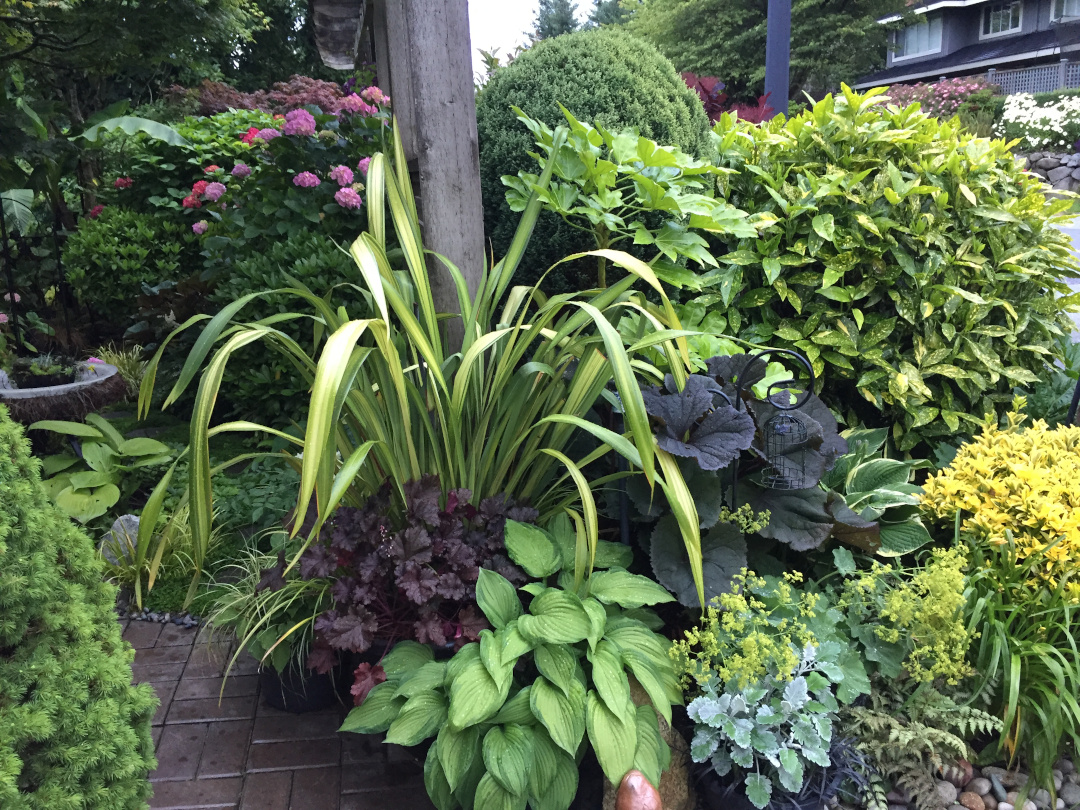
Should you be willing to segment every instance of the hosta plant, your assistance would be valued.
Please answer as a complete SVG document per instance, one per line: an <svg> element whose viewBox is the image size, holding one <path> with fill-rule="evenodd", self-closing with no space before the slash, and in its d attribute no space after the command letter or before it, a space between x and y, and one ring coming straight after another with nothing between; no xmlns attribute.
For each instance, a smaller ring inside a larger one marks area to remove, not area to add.
<svg viewBox="0 0 1080 810"><path fill-rule="evenodd" d="M535 287L510 287L541 205L535 193L508 256L480 275L478 292L472 297L461 271L436 253L425 251L400 139L395 138L395 171L383 153L372 158L367 174L367 230L351 246L374 317L352 318L300 284L238 298L206 323L164 404L175 402L204 367L192 415L190 492L192 524L197 546L208 535L212 501L209 439L222 432L255 430L278 436L303 452L296 516L314 515L305 536L310 543L339 505L359 507L389 479L392 512L404 512L404 483L437 474L444 492L467 488L477 501L503 494L536 508L542 524L570 508L595 542L598 514L591 489L609 481L605 474L588 481L581 469L616 450L665 493L676 511L698 589L702 591L696 510L672 456L654 443L637 375L658 383L655 367L638 361L655 346L665 351L673 378L684 382L689 358L678 319L659 279L647 264L615 250L601 253L629 274L603 291L547 298ZM266 425L240 422L211 425L224 369L236 350L260 340L284 356L311 390L305 431L301 439ZM432 292L428 262L439 262L457 287L458 329L445 328ZM257 298L274 295L289 299L311 311L288 311L250 322L243 319L243 307ZM611 323L630 311L647 316L652 329L641 339L629 344ZM621 434L585 418L615 393L626 430ZM166 340L150 363L141 392L140 411L147 412ZM314 348L289 338L277 325L291 321L313 324ZM387 252L387 206L396 232L403 269L395 269ZM571 441L589 433L596 449L571 450ZM172 337L207 319L198 315L182 325ZM553 171L551 160L537 186L545 187ZM649 288L652 301L633 287L639 279ZM154 495L168 487L168 475ZM158 508L152 496L147 511Z"/></svg>
<svg viewBox="0 0 1080 810"><path fill-rule="evenodd" d="M846 89L792 119L777 118L758 128L725 116L714 129L720 144L720 166L738 172L721 178L728 200L741 208L771 215L778 221L756 238L726 239L725 265L708 308L729 317L729 331L748 341L797 349L812 360L824 398L843 407L849 425L888 426L901 453L960 433L975 433L984 413L1004 414L1016 384L1033 384L1045 374L1057 352L1056 337L1074 328L1064 312L1080 302L1065 282L1079 274L1069 241L1055 226L1071 218L1072 201L1046 198L1040 179L1021 170L1004 142L979 139L966 134L956 121L941 122L912 106L902 110L883 101L880 88L861 95ZM730 325L730 314L738 312L739 325Z"/></svg>
<svg viewBox="0 0 1080 810"><path fill-rule="evenodd" d="M31 424L30 430L46 430L73 438L78 442L79 454L65 452L44 458L43 470L48 477L43 482L45 489L58 507L70 517L83 524L104 514L123 498L129 497L144 479L143 468L163 465L172 461L174 453L168 445L151 438L126 438L98 414L89 414L85 423L46 420Z"/></svg>
<svg viewBox="0 0 1080 810"><path fill-rule="evenodd" d="M671 754L659 733L657 714L670 721L671 706L681 700L666 640L648 627L657 617L642 606L670 601L672 596L650 580L617 567L594 571L574 585L575 553L587 550L583 542L566 543L536 527L507 523L508 550L530 575L544 581L563 571L556 587L537 580L522 588L530 601L523 608L518 590L500 574L481 568L477 585L477 600L492 629L480 631L480 639L461 648L449 662L433 661L431 649L409 641L398 645L381 663L381 680L346 720L341 730L386 734L386 742L412 746L434 737L425 762L425 782L431 799L440 810L530 807L536 810L567 810L575 796L578 776L577 760L583 742L592 747L607 778L616 785L629 770L638 769L656 786ZM631 700L630 676L634 676L650 700L639 707ZM557 534L569 534L569 521Z"/></svg>

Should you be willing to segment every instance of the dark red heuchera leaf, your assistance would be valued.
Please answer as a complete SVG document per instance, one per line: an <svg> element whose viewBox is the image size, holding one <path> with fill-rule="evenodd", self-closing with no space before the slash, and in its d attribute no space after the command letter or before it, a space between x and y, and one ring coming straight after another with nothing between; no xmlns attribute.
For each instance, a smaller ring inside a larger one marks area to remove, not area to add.
<svg viewBox="0 0 1080 810"><path fill-rule="evenodd" d="M418 642L440 646L446 646L445 621L432 609L421 609L419 618L414 622L413 627Z"/></svg>
<svg viewBox="0 0 1080 810"><path fill-rule="evenodd" d="M439 582L439 577L434 570L427 566L412 562L404 563L402 574L397 579L397 584L409 600L418 605L423 605L436 596Z"/></svg>
<svg viewBox="0 0 1080 810"><path fill-rule="evenodd" d="M354 706L362 705L370 691L377 685L386 681L387 676L381 664L372 665L368 663L361 663L354 672L354 682L350 690L354 698Z"/></svg>
<svg viewBox="0 0 1080 810"><path fill-rule="evenodd" d="M416 481L406 482L403 487L410 520L423 522L433 527L439 524L439 501L441 492L437 476L427 475Z"/></svg>
<svg viewBox="0 0 1080 810"><path fill-rule="evenodd" d="M369 613L339 615L336 611L331 610L316 619L315 629L319 636L335 649L362 652L368 649L373 642L379 625L378 621Z"/></svg>
<svg viewBox="0 0 1080 810"><path fill-rule="evenodd" d="M473 606L469 605L461 610L458 616L458 621L461 631L461 635L459 641L465 642L479 640L481 631L490 627L484 615Z"/></svg>
<svg viewBox="0 0 1080 810"><path fill-rule="evenodd" d="M338 663L338 657L336 652L324 641L317 640L314 644L308 656L306 663L307 668L321 674L325 674L331 671Z"/></svg>
<svg viewBox="0 0 1080 810"><path fill-rule="evenodd" d="M268 589L273 592L279 590L285 586L284 571L286 564L284 550L280 550L278 556L277 562L274 567L264 570L255 590L258 593Z"/></svg>
<svg viewBox="0 0 1080 810"><path fill-rule="evenodd" d="M313 543L300 558L299 567L301 577L306 580L329 577L338 567L338 556L325 545Z"/></svg>

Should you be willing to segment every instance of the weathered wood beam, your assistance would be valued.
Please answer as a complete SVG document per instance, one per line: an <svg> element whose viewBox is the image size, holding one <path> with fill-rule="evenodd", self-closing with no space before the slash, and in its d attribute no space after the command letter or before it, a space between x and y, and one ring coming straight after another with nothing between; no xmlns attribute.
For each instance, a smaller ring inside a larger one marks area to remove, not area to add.
<svg viewBox="0 0 1080 810"><path fill-rule="evenodd" d="M375 0L374 20L377 57L389 62L389 88L384 84L385 62L376 66L383 89L389 91L410 167L414 168L425 246L449 258L461 271L473 296L478 289L485 255L475 107L467 0ZM459 312L456 289L450 275L437 260L430 261L429 271L437 306L443 312Z"/></svg>

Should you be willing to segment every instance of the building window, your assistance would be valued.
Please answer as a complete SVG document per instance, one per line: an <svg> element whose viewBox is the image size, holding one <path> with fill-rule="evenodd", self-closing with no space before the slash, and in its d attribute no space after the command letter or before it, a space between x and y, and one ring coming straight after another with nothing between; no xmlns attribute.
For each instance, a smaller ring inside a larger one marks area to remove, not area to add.
<svg viewBox="0 0 1080 810"><path fill-rule="evenodd" d="M1014 2L996 3L984 7L982 19L982 38L1019 31L1021 27L1021 17L1022 1L1014 0ZM1068 0L1058 0L1058 2L1068 2Z"/></svg>
<svg viewBox="0 0 1080 810"><path fill-rule="evenodd" d="M1056 20L1067 18L1080 17L1080 0L1055 0L1053 7L1054 12L1053 17Z"/></svg>
<svg viewBox="0 0 1080 810"><path fill-rule="evenodd" d="M941 51L942 31L942 18L940 14L935 15L926 15L925 19L898 32L896 36L896 47L894 59L902 59Z"/></svg>

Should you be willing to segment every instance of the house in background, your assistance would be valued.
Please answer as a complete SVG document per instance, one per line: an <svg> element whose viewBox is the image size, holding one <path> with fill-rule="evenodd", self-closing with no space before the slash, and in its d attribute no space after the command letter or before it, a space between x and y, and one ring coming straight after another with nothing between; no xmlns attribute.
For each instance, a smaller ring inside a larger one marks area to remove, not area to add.
<svg viewBox="0 0 1080 810"><path fill-rule="evenodd" d="M1049 92L1067 87L1080 87L1080 0L926 0L913 9L917 22L892 34L885 69L861 78L855 85L856 89L899 83L908 83L974 75L984 76L1008 94L1026 92ZM899 14L878 21L884 24L901 20Z"/></svg>

